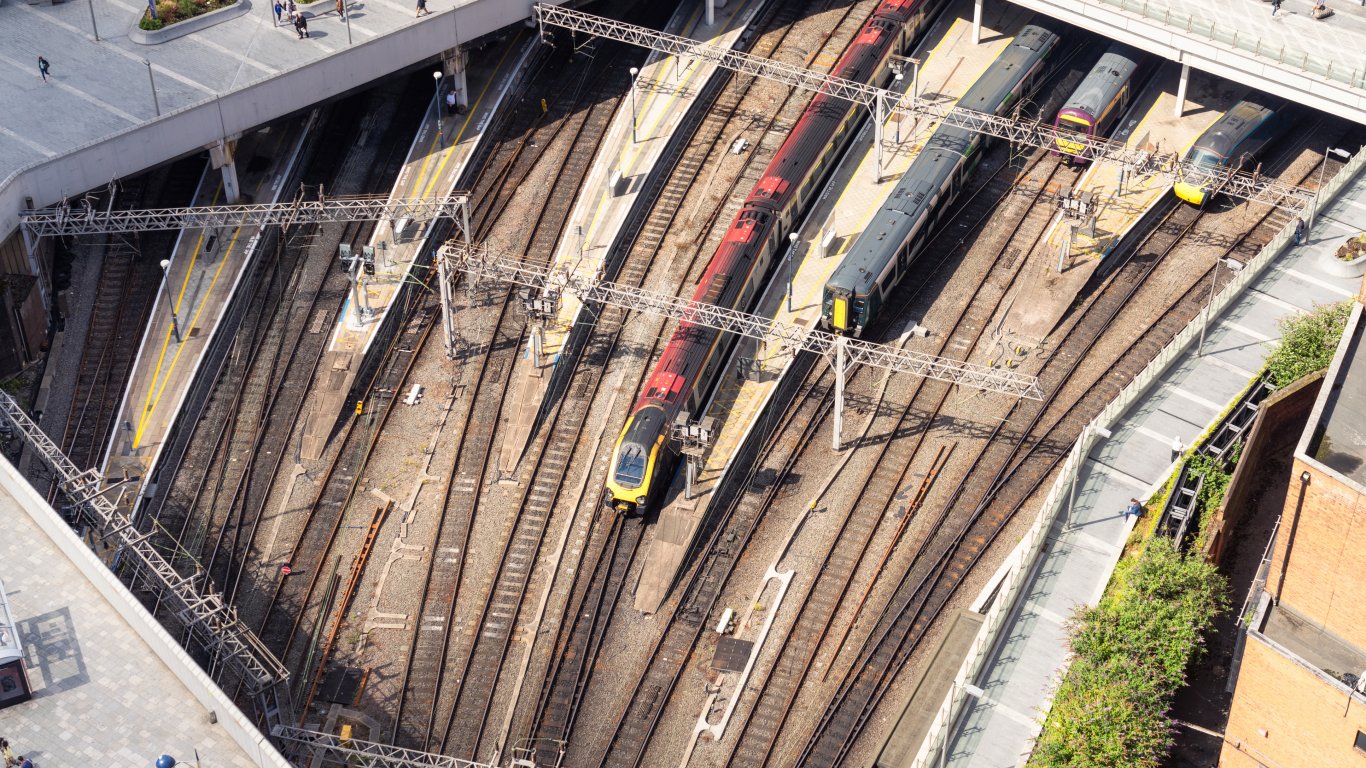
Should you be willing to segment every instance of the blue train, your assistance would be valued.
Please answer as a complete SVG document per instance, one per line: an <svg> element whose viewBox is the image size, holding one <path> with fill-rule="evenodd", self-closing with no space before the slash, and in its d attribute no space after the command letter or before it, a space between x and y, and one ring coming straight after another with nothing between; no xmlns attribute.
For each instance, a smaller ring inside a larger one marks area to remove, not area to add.
<svg viewBox="0 0 1366 768"><path fill-rule="evenodd" d="M1184 156L1184 160L1204 169L1216 170L1231 164L1236 168L1250 169L1255 165L1257 156L1266 145L1282 135L1292 121L1284 101L1261 94L1255 94L1235 105L1201 135ZM1206 185L1178 182L1174 186L1174 193L1182 200L1197 205L1207 202L1210 191Z"/></svg>
<svg viewBox="0 0 1366 768"><path fill-rule="evenodd" d="M935 132L824 286L821 322L833 331L857 335L874 320L886 297L905 274L927 242L927 236L964 185L979 160L983 135L956 127L942 126ZM1017 101L1044 72L1047 59L1060 40L1061 22L1047 20L1026 26L960 100L958 105L983 112L1002 114Z"/></svg>

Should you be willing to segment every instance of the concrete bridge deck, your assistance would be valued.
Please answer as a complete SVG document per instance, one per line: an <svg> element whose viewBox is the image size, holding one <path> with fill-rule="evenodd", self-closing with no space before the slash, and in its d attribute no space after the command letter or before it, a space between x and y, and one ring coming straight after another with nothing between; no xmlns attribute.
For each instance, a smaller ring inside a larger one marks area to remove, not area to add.
<svg viewBox="0 0 1366 768"><path fill-rule="evenodd" d="M13 232L27 196L39 208L183 155L427 60L529 17L531 3L525 0L428 0L429 14L417 19L410 0L349 0L349 29L328 0L298 6L309 19L310 39L299 39L290 26L276 26L270 0L242 0L246 12L199 31L152 45L139 44L130 35L145 5L137 0L101 0L97 2L30 3L13 1L0 4L0 103L11 107L0 112L0 240ZM51 62L49 79L39 76L38 55Z"/></svg>

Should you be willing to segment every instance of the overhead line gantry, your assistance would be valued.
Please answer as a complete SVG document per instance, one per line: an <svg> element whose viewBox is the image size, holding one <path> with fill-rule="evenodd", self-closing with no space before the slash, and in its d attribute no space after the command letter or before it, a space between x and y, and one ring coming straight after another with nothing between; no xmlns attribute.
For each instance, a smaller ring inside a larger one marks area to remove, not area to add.
<svg viewBox="0 0 1366 768"><path fill-rule="evenodd" d="M80 235L185 229L208 229L224 227L262 227L275 225L325 223L374 220L420 221L443 217L454 217L458 209L464 210L467 194L457 193L451 196L419 198L392 198L375 196L331 197L320 196L317 200L296 200L274 203L239 205L221 205L121 211L101 210L85 198L47 209L27 210L20 214L21 225L29 236Z"/></svg>
<svg viewBox="0 0 1366 768"><path fill-rule="evenodd" d="M532 7L543 32L546 25L643 47L671 55L701 59L734 72L774 80L791 87L817 91L863 105L875 115L876 145L882 146L882 125L890 114L930 118L948 126L957 127L1004 139L1017 145L1052 148L1060 137L1075 143L1074 134L1063 134L1052 125L982 112L964 107L932 104L913 91L909 95L810 70L797 66L590 14L575 9L538 3ZM1204 187L1222 185L1224 194L1281 208L1297 214L1313 210L1317 192L1236 168L1209 169L1181 160L1176 153L1162 153L1132 148L1119 141L1096 137L1089 139L1078 157L1121 164L1141 175L1155 175Z"/></svg>
<svg viewBox="0 0 1366 768"><path fill-rule="evenodd" d="M608 304L755 339L765 343L780 342L795 351L812 351L828 359L836 372L834 448L840 448L845 377L852 367L860 364L929 378L960 386L1036 400L1044 396L1037 378L1010 371L921 353L810 328L736 310L596 279L565 270L553 270L546 266L503 259L490 252L486 246L449 241L437 254L437 262L474 275L527 286L551 294L573 293L586 303Z"/></svg>

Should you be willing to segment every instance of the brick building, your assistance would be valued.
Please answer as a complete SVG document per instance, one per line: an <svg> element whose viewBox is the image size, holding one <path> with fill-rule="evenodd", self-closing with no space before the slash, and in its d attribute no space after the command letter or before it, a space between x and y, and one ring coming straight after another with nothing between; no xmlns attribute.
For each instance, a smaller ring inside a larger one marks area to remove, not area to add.
<svg viewBox="0 0 1366 768"><path fill-rule="evenodd" d="M1268 559L1251 596L1252 613L1240 657L1235 660L1236 688L1231 706L1220 763L1231 768L1250 766L1322 768L1366 765L1366 683L1366 583L1366 358L1361 349L1366 325L1360 300L1355 306L1336 355L1295 452L1293 474Z"/></svg>

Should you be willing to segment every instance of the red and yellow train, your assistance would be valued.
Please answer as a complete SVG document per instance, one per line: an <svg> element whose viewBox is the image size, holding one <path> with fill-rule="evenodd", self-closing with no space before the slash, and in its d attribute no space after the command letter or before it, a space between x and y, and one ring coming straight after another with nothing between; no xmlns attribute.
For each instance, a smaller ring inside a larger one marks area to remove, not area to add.
<svg viewBox="0 0 1366 768"><path fill-rule="evenodd" d="M813 99L734 218L694 293L693 300L736 309L747 308L765 283L775 259L812 198L817 194L849 140L859 131L867 111L821 91ZM677 455L669 434L680 412L698 415L733 341L712 329L684 322L677 327L633 407L615 447L604 494L605 503L622 513L644 512L660 500L672 481ZM830 73L841 78L882 85L889 80L889 58L909 44L925 23L934 0L886 0L878 6Z"/></svg>

